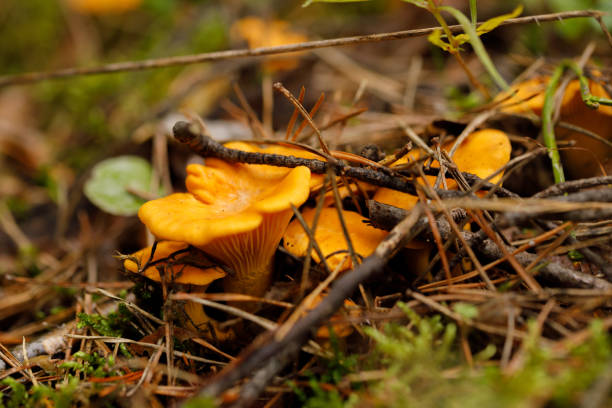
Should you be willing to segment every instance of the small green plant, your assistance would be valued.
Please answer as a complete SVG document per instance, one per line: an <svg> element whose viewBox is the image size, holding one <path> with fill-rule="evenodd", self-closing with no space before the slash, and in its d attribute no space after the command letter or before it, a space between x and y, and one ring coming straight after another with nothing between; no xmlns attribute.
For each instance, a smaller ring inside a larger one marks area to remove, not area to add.
<svg viewBox="0 0 612 408"><path fill-rule="evenodd" d="M543 405L555 407L575 406L581 396L606 369L612 355L612 344L610 336L598 320L591 325L591 339L563 353L542 346L536 325L528 324L529 337L524 342L522 365L505 371L492 359L497 353L496 347L489 344L474 356L475 366L472 370L464 364L456 339L457 327L452 323L445 323L441 316L422 317L401 303L397 306L404 311L410 322L406 325L395 323L388 324L381 331L370 327L363 330L377 342L371 360L344 366L344 376L361 372L376 372L381 374L376 381L351 384L351 397L345 400L335 388L323 387L325 383L339 384L344 380L331 374L310 377L307 390L299 389L293 384L294 391L304 406L313 407L331 406L338 407L367 405L377 407L437 407L441 406L477 408L485 406L507 407ZM474 317L473 311L463 303L453 309ZM326 363L333 365L337 363L335 358ZM350 356L338 361L353 361Z"/></svg>
<svg viewBox="0 0 612 408"><path fill-rule="evenodd" d="M308 378L308 390L303 390L298 387L295 382L289 380L288 384L293 390L295 394L304 407L311 408L342 407L347 404L337 389L329 387L330 383L333 387L340 382L347 374L355 372L358 362L357 355L352 355L348 356L342 351L338 342L338 338L334 335L332 329L332 335L329 339L333 354L331 359L325 361L323 370L319 375L309 371L305 373ZM349 397L349 401L356 400L357 395Z"/></svg>
<svg viewBox="0 0 612 408"><path fill-rule="evenodd" d="M79 351L73 354L73 360L63 362L60 366L60 368L71 370L76 373L83 373L88 376L101 378L105 377L119 375L113 368L115 361L112 355L106 357L98 355L98 353L89 354L82 351Z"/></svg>
<svg viewBox="0 0 612 408"><path fill-rule="evenodd" d="M133 316L125 304L119 303L117 312L110 313L108 316L104 316L97 314L78 313L78 328L83 328L88 327L94 330L101 335L115 337L121 337L125 328L128 327ZM125 344L121 343L119 346L121 353L126 357L130 358L131 356Z"/></svg>
<svg viewBox="0 0 612 408"><path fill-rule="evenodd" d="M477 89L488 99L490 95L486 88L476 79L465 63L460 53L462 45L468 42L494 82L501 90L507 90L509 86L497 70L489 56L479 36L491 31L508 19L516 17L522 13L523 7L519 5L510 13L497 16L477 25L477 9L475 0L470 0L470 20L461 11L454 7L442 5L443 0L401 0L417 7L425 9L430 12L439 24L441 28L433 32L428 38L431 43L453 55L465 72L473 86ZM463 28L464 34L454 35L442 14L443 12L451 15ZM367 0L308 0L303 5L304 7L316 2L334 2L369 1Z"/></svg>
<svg viewBox="0 0 612 408"><path fill-rule="evenodd" d="M44 384L40 383L34 386L28 391L24 385L12 377L8 377L0 381L0 386L7 386L10 390L9 396L0 391L0 408L24 408L50 406L57 408L68 408L72 407L75 400L75 394L79 385L79 380L74 377L69 377L68 381L54 388Z"/></svg>

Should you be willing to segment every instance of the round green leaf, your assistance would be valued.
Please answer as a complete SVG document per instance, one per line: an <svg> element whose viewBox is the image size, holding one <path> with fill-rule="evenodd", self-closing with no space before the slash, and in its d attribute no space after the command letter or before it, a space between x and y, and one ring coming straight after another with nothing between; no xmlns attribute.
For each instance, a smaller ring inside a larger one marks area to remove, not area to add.
<svg viewBox="0 0 612 408"><path fill-rule="evenodd" d="M151 193L153 189L151 187L152 169L149 163L142 158L135 156L122 156L101 161L93 169L91 175L84 187L84 193L91 202L104 211L116 215L135 215L140 207L146 200L134 194L134 191Z"/></svg>

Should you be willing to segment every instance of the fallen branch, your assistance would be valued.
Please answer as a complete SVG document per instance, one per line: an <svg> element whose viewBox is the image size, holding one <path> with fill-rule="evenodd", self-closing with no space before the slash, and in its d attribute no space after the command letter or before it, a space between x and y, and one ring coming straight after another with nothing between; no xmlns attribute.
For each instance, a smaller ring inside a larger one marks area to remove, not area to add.
<svg viewBox="0 0 612 408"><path fill-rule="evenodd" d="M560 196L566 193L571 193L579 191L583 189L601 186L602 185L608 185L612 184L612 176L602 176L598 177L595 177L569 181L563 183L555 184L533 195L532 198L545 198L553 196Z"/></svg>
<svg viewBox="0 0 612 408"><path fill-rule="evenodd" d="M542 262L542 267L538 269L537 277L550 281L556 281L558 284L581 288L608 289L612 288L611 284L602 279L564 267L545 258ZM375 202L375 204L367 203L370 210L370 220L374 226L388 226L401 221L407 215L409 211ZM462 236L469 245L474 247L477 252L489 260L496 260L504 257L502 250L490 239L484 239L480 233L462 232ZM537 259L538 255L525 252L514 254L517 261L525 268ZM451 238L450 229L446 220L439 219L437 222L441 235L444 240ZM507 251L512 253L517 249L506 245ZM421 224L427 222L423 219L416 222Z"/></svg>
<svg viewBox="0 0 612 408"><path fill-rule="evenodd" d="M236 361L231 363L201 389L200 396L216 397L232 386L239 380L256 372L255 381L264 382L269 379L289 362L299 346L303 344L311 333L315 329L341 307L345 298L349 296L357 289L360 284L382 272L383 268L391 257L410 240L420 233L422 229L416 226L421 214L419 205L406 218L400 222L378 246L374 253L368 257L352 271L343 275L333 285L327 296L311 311L292 325L283 337L277 338L277 333L282 333L287 328L283 326L273 332L267 332L254 341L242 354ZM262 387L254 387L249 389L249 398L253 398Z"/></svg>
<svg viewBox="0 0 612 408"><path fill-rule="evenodd" d="M252 164L262 164L281 167L294 168L300 166L308 167L313 173L325 174L331 167L336 175L343 175L377 185L412 194L416 194L416 189L410 181L403 177L395 177L388 173L379 170L362 167L355 167L347 165L335 159L331 158L327 161L274 154L249 152L228 148L217 142L208 135L202 134L199 125L180 121L174 125L173 130L175 138L182 143L186 144L196 153L204 157L215 157L225 161ZM440 190L441 195L448 197L448 191ZM457 196L457 192L450 192L452 196Z"/></svg>

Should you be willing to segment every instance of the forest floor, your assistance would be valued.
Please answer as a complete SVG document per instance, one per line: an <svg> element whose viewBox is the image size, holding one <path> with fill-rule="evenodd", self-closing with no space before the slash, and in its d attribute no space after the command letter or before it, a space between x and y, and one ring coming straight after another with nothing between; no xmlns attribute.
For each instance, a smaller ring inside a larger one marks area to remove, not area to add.
<svg viewBox="0 0 612 408"><path fill-rule="evenodd" d="M554 1L526 1L524 9L511 2L478 4L477 16L461 1L377 1L336 4L316 1L304 8L301 1L189 1L11 0L0 3L0 368L0 407L139 406L297 406L320 407L362 406L477 407L612 406L612 118L611 8L607 1L577 1L565 9ZM187 190L178 205L163 198ZM202 221L207 207L213 207L214 221ZM474 19L490 25L476 34ZM230 249L223 239L247 242ZM272 273L252 278L255 269Z"/></svg>

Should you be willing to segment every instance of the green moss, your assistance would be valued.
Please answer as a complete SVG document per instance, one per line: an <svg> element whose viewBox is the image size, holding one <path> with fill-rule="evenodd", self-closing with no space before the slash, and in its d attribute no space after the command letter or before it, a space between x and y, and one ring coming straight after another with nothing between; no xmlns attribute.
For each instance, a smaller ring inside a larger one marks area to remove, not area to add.
<svg viewBox="0 0 612 408"><path fill-rule="evenodd" d="M35 385L28 391L24 385L10 376L0 381L0 385L8 386L10 390L9 394L5 395L0 392L0 408L19 408L23 407L27 408L31 407L52 406L56 408L71 408L73 404L79 384L79 380L74 377L69 377L68 382L58 385L55 389L42 383Z"/></svg>
<svg viewBox="0 0 612 408"><path fill-rule="evenodd" d="M77 328L83 328L88 327L94 330L98 333L104 336L117 337L122 337L124 332L125 331L130 328L130 323L133 318L133 316L125 304L119 303L117 312L110 313L108 316L104 316L97 314L91 314L81 313L77 314L78 320ZM121 343L119 346L123 355L129 358L132 357L124 343Z"/></svg>
<svg viewBox="0 0 612 408"><path fill-rule="evenodd" d="M476 364L474 369L469 369L463 362L456 339L456 326L452 323L444 323L440 316L420 317L415 312L400 304L409 319L409 325L387 324L381 331L369 327L364 330L376 343L372 358L355 366L342 366L355 374L359 370L379 370L384 373L382 380L365 383L351 383L351 398L343 400L336 389L323 388L320 384L327 383L339 384L342 380L326 374L310 377L308 389L299 389L293 385L297 397L306 406L358 406L362 404L375 407L456 407L479 408L485 406L505 407L530 406L568 407L576 405L582 395L606 369L612 355L612 339L598 320L591 325L592 336L589 340L562 355L540 344L535 324L529 324L529 336L524 345L524 364L511 373L505 372L494 361L486 361L496 354L496 348L490 344L474 356ZM337 364L335 357L328 364Z"/></svg>

